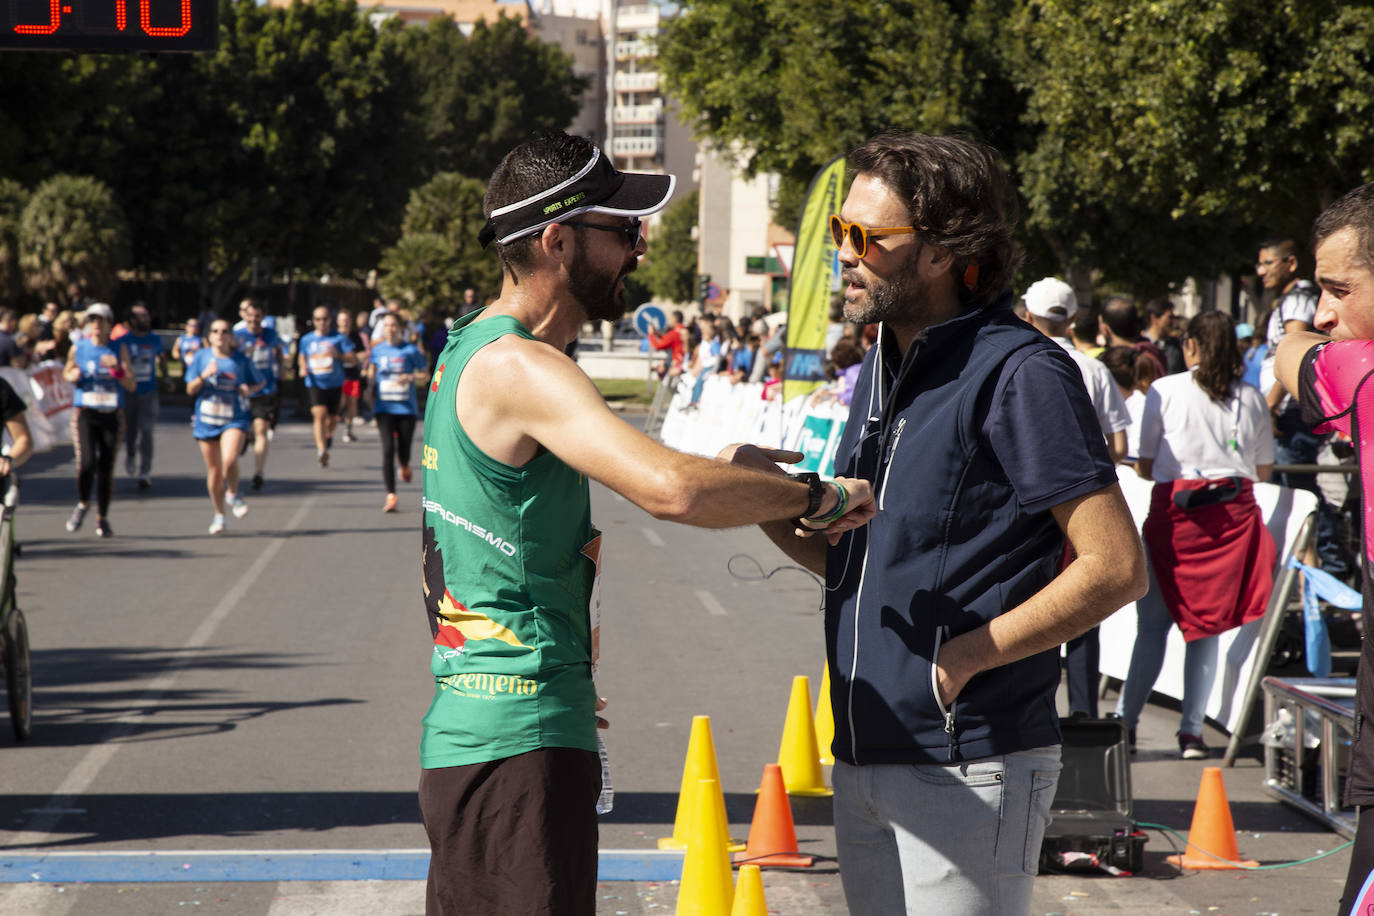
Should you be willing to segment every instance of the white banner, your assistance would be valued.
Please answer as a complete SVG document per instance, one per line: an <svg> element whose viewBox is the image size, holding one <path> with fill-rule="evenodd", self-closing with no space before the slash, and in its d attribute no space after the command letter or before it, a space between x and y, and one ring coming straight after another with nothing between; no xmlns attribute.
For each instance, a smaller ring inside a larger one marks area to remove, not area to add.
<svg viewBox="0 0 1374 916"><path fill-rule="evenodd" d="M62 377L63 363L54 360L37 364L25 370L14 367L0 367L0 376L19 394L26 404L26 418L36 452L43 452L72 441L70 422L74 396L74 387ZM7 434L4 441L9 445L9 438Z"/></svg>

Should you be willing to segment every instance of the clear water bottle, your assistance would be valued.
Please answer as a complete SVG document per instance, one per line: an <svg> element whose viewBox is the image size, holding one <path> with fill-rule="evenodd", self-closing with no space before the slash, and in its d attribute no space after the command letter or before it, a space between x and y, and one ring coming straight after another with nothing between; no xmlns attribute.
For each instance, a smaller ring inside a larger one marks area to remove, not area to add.
<svg viewBox="0 0 1374 916"><path fill-rule="evenodd" d="M598 815L606 815L612 811L614 802L614 793L611 781L609 762L606 746L598 734L597 739L598 750L601 766L602 785L601 792L596 804L596 811Z"/></svg>

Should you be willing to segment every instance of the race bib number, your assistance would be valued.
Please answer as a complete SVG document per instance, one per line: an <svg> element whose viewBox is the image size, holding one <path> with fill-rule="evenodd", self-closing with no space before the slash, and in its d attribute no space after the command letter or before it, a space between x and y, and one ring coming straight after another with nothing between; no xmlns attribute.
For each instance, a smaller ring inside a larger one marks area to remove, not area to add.
<svg viewBox="0 0 1374 916"><path fill-rule="evenodd" d="M154 380L154 366L152 361L142 359L135 362L135 377L138 382L148 382Z"/></svg>
<svg viewBox="0 0 1374 916"><path fill-rule="evenodd" d="M263 369L270 368L271 360L271 349L268 347L258 347L254 349L252 359L253 364L256 368Z"/></svg>
<svg viewBox="0 0 1374 916"><path fill-rule="evenodd" d="M119 407L118 394L113 391L88 391L83 394L81 406L98 410L113 410Z"/></svg>
<svg viewBox="0 0 1374 916"><path fill-rule="evenodd" d="M407 401L409 397L409 383L394 379L379 379L379 394L382 400L389 401Z"/></svg>
<svg viewBox="0 0 1374 916"><path fill-rule="evenodd" d="M216 426L223 425L233 419L234 411L234 404L212 399L201 400L200 409L200 418L205 424Z"/></svg>
<svg viewBox="0 0 1374 916"><path fill-rule="evenodd" d="M332 355L313 355L309 357L309 368L312 375L328 375L333 373L334 369L334 359Z"/></svg>

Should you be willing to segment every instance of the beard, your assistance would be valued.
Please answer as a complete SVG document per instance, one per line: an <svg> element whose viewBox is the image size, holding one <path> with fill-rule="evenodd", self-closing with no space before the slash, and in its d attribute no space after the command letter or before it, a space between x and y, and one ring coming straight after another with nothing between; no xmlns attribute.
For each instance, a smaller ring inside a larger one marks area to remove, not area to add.
<svg viewBox="0 0 1374 916"><path fill-rule="evenodd" d="M857 268L844 268L841 278L847 283L860 283L864 293L857 297L845 296L844 317L848 322L864 325L882 322L899 325L919 320L928 309L928 284L919 277L919 259L923 245L908 246L913 250L890 278L884 279L871 275L864 277Z"/></svg>
<svg viewBox="0 0 1374 916"><path fill-rule="evenodd" d="M589 267L583 248L575 252L569 268L568 287L570 293L586 312L589 321L614 321L624 316L626 309L623 288L618 288L620 279L637 269L637 258L630 262L628 267L618 272L599 272Z"/></svg>

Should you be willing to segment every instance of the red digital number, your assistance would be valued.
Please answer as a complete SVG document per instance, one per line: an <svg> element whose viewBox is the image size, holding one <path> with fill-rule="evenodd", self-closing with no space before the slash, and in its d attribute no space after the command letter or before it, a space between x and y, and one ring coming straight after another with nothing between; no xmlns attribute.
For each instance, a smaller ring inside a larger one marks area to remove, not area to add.
<svg viewBox="0 0 1374 916"><path fill-rule="evenodd" d="M124 31L127 25L127 21L126 0L116 0L115 6L116 14L116 26L119 31Z"/></svg>
<svg viewBox="0 0 1374 916"><path fill-rule="evenodd" d="M60 26L61 9L60 4L62 0L49 0L50 22L44 25L15 25L12 30L19 35L50 35L56 32Z"/></svg>
<svg viewBox="0 0 1374 916"><path fill-rule="evenodd" d="M179 37L184 36L190 31L192 24L192 9L191 0L180 0L181 18L181 23L179 27L162 27L152 26L150 12L151 0L144 0L141 6L140 23L144 32L151 37ZM51 0L55 4L59 0Z"/></svg>

